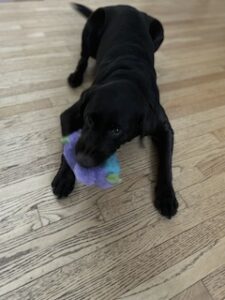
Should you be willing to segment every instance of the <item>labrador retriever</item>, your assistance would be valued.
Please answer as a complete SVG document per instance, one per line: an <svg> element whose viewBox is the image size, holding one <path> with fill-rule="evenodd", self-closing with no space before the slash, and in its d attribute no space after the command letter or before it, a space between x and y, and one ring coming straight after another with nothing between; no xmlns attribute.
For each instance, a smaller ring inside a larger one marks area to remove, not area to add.
<svg viewBox="0 0 225 300"><path fill-rule="evenodd" d="M75 8L86 17L87 21L82 34L82 43L80 59L75 70L68 78L69 84L73 89L82 83L84 73L87 67L89 57L96 59L96 71L95 78L91 87L84 91L77 102L61 114L61 127L63 136L82 128L82 134L74 150L78 161L84 167L93 167L100 164L126 142L138 136L142 137L147 136L151 137L156 147L159 158L159 163L154 204L161 214L169 218L176 214L178 206L172 182L172 158L174 139L173 131L166 114L159 101L159 91L156 80L156 72L154 66L154 54L160 46L164 37L163 26L158 20L130 6L122 5L103 7L93 11L82 5L74 4ZM62 155L61 165L52 183L53 192L59 198L68 196L73 190L76 178Z"/></svg>

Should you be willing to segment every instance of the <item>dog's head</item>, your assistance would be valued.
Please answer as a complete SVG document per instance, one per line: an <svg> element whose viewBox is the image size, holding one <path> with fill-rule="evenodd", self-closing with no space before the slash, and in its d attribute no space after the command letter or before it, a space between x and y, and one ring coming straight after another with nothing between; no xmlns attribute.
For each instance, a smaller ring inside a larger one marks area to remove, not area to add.
<svg viewBox="0 0 225 300"><path fill-rule="evenodd" d="M113 83L91 88L83 94L82 98L83 105L82 109L83 121L83 125L81 137L78 141L75 149L77 160L83 167L91 167L99 165L101 163L117 150L121 145L142 133L144 109L144 105L140 101L140 95L130 83L126 82L113 82Z"/></svg>

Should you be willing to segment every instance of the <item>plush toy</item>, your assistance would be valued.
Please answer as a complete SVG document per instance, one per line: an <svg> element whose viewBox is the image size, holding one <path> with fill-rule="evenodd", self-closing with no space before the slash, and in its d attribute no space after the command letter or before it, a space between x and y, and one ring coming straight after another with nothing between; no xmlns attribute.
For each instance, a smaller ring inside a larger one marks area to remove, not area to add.
<svg viewBox="0 0 225 300"><path fill-rule="evenodd" d="M89 186L91 185L95 185L99 187L104 189L109 188L121 182L120 176L120 167L119 162L115 153L111 156L101 165L96 167L90 168L85 168L79 165L76 161L75 150L75 146L80 136L81 131L77 131L67 136L62 138L62 142L64 145L64 149L63 154L68 164L74 173L76 178L79 182Z"/></svg>

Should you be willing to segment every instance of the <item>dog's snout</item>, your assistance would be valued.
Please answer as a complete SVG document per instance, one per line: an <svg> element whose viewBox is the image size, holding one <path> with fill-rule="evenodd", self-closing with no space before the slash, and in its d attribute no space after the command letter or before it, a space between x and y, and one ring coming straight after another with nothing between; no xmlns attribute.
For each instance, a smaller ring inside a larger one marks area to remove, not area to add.
<svg viewBox="0 0 225 300"><path fill-rule="evenodd" d="M95 160L90 156L81 152L78 152L76 156L77 162L83 167L90 168L96 166Z"/></svg>

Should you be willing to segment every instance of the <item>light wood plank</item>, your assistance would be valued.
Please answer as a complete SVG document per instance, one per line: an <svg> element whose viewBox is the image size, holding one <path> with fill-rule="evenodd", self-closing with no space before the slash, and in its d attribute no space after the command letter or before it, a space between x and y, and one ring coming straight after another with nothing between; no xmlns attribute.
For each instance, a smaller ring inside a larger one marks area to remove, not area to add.
<svg viewBox="0 0 225 300"><path fill-rule="evenodd" d="M201 279L206 275L215 270L220 264L220 260L215 258L220 257L221 260L225 260L225 238L214 242L203 249L185 259L179 263L168 269L147 282L143 283L139 287L128 293L120 299L126 299L128 295L128 299L135 299L135 300L152 298L150 299L168 299L179 293L184 289Z"/></svg>
<svg viewBox="0 0 225 300"><path fill-rule="evenodd" d="M41 219L38 212L37 207L33 206L30 210L24 213L20 214L17 213L13 215L13 214L9 216L5 215L0 220L0 224L1 242L7 241L14 238L19 236L24 235L37 229L41 227L42 225Z"/></svg>
<svg viewBox="0 0 225 300"><path fill-rule="evenodd" d="M218 300L224 299L225 295L225 266L223 265L220 267L203 279L203 282L209 291L213 298L213 299Z"/></svg>
<svg viewBox="0 0 225 300"><path fill-rule="evenodd" d="M207 290L201 281L199 282L198 282L180 294L170 299L173 300L197 300L195 299L202 300L212 300L212 299Z"/></svg>
<svg viewBox="0 0 225 300"><path fill-rule="evenodd" d="M196 205L186 209L181 210L177 217L170 222L161 217L164 222L156 222L158 215L154 219L144 205L136 211L104 223L99 217L99 213L95 205L67 218L55 223L51 224L24 236L19 237L1 244L0 247L0 253L4 256L12 256L16 253L30 249L31 243L33 250L13 263L6 266L10 269L10 277L5 275L4 270L0 271L3 286L0 289L0 294L4 294L5 292L28 282L31 275L33 279L39 277L48 270L52 270L65 264L89 254L95 250L108 245L115 241L127 236L132 233L136 236L136 233L142 237L143 245L136 237L130 240L138 245L140 254L144 250L150 249L201 223L206 220L214 217L225 210L224 194L220 193L214 201L214 205L211 208L212 199L210 198L202 204L197 203ZM23 267L23 262L28 260L32 262L27 266L25 271ZM134 257L134 261L137 254L137 249L130 254ZM129 244L130 250L134 249L134 244ZM40 243L44 235L46 238L44 243ZM128 258L129 251L122 252ZM215 227L219 234L223 232ZM56 258L52 260L54 251ZM120 250L124 251L123 246ZM69 254L63 257L65 253Z"/></svg>
<svg viewBox="0 0 225 300"><path fill-rule="evenodd" d="M38 279L21 288L7 295L6 299L17 299L17 295L21 295L28 300L31 295L35 298L44 299L51 296L54 299L58 296L68 299L79 299L82 294L85 299L91 296L95 299L111 299L123 294L129 289L138 285L149 278L153 278L158 274L177 263L184 258L210 245L214 245L219 237L223 237L225 229L224 213L219 215L200 224L195 227L191 227L187 230L180 230L181 234L173 236L167 242L156 245L155 240L152 234L158 235L165 234L169 238L168 233L172 234L171 228L164 232L165 228L169 227L169 222L165 222L163 227L157 232L153 229L164 224L161 223L153 224L146 227L141 227L141 230L126 235L126 237L118 239L116 242L107 244L103 247L89 254L84 256L80 259ZM65 292L64 288L69 291L68 296ZM134 280L129 280L131 275ZM94 270L94 272L89 272L89 270ZM110 281L110 284L105 283Z"/></svg>

